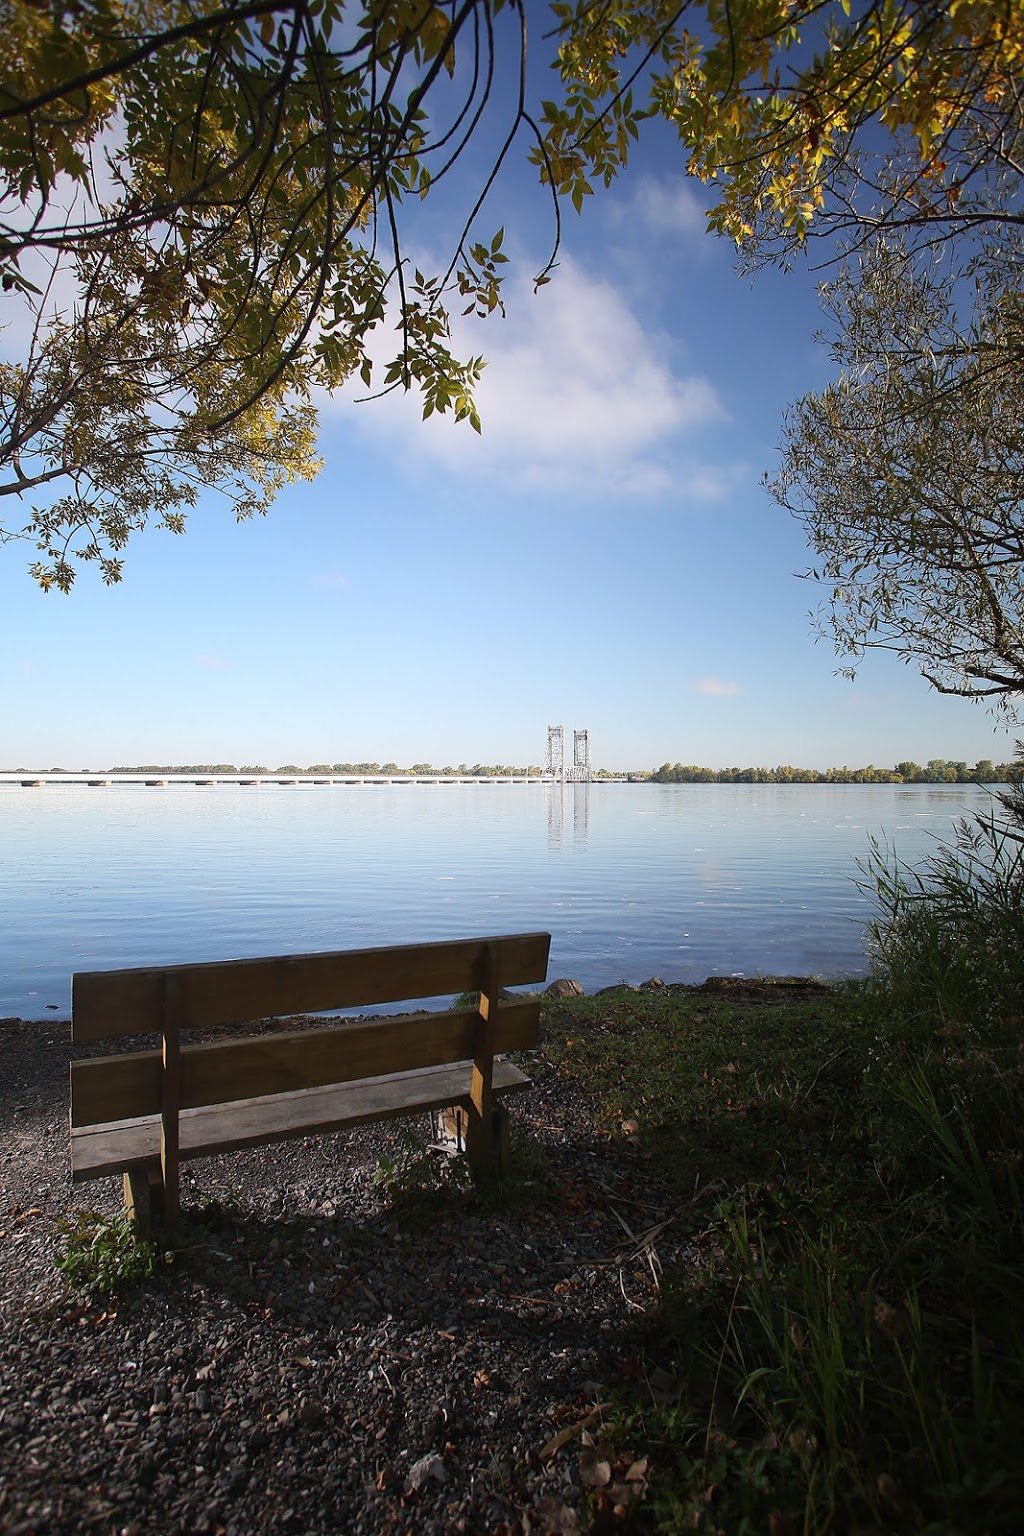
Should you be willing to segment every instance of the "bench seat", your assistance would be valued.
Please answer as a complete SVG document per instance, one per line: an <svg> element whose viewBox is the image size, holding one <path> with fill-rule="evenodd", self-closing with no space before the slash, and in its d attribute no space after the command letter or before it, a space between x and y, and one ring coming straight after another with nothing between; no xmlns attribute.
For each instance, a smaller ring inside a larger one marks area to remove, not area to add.
<svg viewBox="0 0 1024 1536"><path fill-rule="evenodd" d="M277 1141L331 1133L363 1123L469 1104L472 1060L337 1084L182 1110L179 1117L179 1156L182 1161ZM72 1179L76 1183L160 1163L161 1118L159 1114L71 1129ZM491 1092L502 1095L530 1088L530 1079L510 1062L494 1062Z"/></svg>

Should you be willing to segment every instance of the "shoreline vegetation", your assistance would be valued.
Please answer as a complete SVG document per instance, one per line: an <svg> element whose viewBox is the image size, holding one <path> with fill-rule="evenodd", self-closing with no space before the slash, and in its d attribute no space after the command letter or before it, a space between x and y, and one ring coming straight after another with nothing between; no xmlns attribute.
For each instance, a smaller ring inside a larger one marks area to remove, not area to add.
<svg viewBox="0 0 1024 1536"><path fill-rule="evenodd" d="M1002 785L1016 782L1021 776L1022 766L1019 761L996 764L989 760L981 760L971 767L964 761L933 759L923 766L909 760L901 761L892 769L870 766L852 769L845 766L818 770L791 766L712 769L698 766L666 763L651 773L650 780L659 783L748 783L867 784L944 783Z"/></svg>
<svg viewBox="0 0 1024 1536"><path fill-rule="evenodd" d="M627 1435L643 1433L652 1497L645 1528L660 1531L810 1533L1017 1532L1024 1522L1024 1305L1019 1283L1024 1264L1024 788L1018 783L914 870L906 870L875 845L861 872L875 899L870 976L803 998L742 982L721 984L716 998L666 994L567 1002L552 1057L591 1087L610 1133L639 1141L680 1201L676 1219L687 1223L687 1261L664 1267L658 1307L636 1320L637 1383Z"/></svg>
<svg viewBox="0 0 1024 1536"><path fill-rule="evenodd" d="M624 1379L614 1391L613 1431L598 1446L598 1458L614 1468L628 1451L645 1463L648 1502L634 1514L639 1531L808 1533L1017 1532L1024 1521L1024 1484L1019 1448L1024 1428L1024 1314L1018 1285L1024 1245L1021 1215L1024 1099L1018 1024L1004 1011L977 1021L957 1011L916 1018L893 1007L886 983L878 981L786 995L785 984L741 985L709 995L679 989L567 1000L550 1012L548 1058L593 1093L598 1126L623 1149L622 1200L650 1198L633 1156L656 1168L666 1190L646 1223L637 1224L626 1288L647 1265L658 1270L658 1300L631 1320Z"/></svg>
<svg viewBox="0 0 1024 1536"><path fill-rule="evenodd" d="M892 769L872 765L851 769L846 766L821 770L788 765L714 768L666 762L654 770L594 770L593 778L655 783L860 784L945 783L1003 785L1018 782L1023 772L1021 762L999 763L981 759L972 766L961 760L933 759L922 765L910 760L900 761ZM397 777L539 777L545 771L537 765L521 766L480 764L437 767L425 762L406 767L375 762L349 763L336 762L309 765L286 764L273 768L266 765L204 764L162 764L118 765L103 769L31 768L20 767L3 771L21 775L74 773L174 775L284 775L295 777L338 775Z"/></svg>

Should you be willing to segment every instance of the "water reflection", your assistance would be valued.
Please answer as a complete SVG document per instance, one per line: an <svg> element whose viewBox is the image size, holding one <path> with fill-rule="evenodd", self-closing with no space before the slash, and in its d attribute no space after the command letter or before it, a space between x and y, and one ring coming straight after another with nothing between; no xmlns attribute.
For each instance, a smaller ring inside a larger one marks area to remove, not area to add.
<svg viewBox="0 0 1024 1536"><path fill-rule="evenodd" d="M591 785L583 783L559 785L546 785L548 847L550 852L564 852L566 836L566 824L570 814L572 823L572 845L574 851L583 851L587 847L590 830L590 807Z"/></svg>

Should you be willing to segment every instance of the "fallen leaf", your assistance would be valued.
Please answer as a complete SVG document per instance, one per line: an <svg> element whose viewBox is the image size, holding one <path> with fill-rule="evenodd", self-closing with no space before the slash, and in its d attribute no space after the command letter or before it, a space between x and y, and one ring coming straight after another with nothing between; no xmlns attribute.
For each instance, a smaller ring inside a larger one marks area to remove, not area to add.
<svg viewBox="0 0 1024 1536"><path fill-rule="evenodd" d="M530 1528L538 1530L540 1536L573 1536L578 1530L578 1517L576 1511L565 1504L556 1495L545 1495L538 1502L534 1510L529 1512ZM534 1520L539 1521L539 1526L534 1526Z"/></svg>
<svg viewBox="0 0 1024 1536"><path fill-rule="evenodd" d="M883 1335L891 1340L897 1339L903 1330L904 1319L897 1309L880 1298L875 1304L873 1316L875 1324Z"/></svg>
<svg viewBox="0 0 1024 1536"><path fill-rule="evenodd" d="M584 1418L564 1427L553 1436L538 1453L540 1461L548 1461L566 1444L577 1435L581 1435L585 1445L594 1446L593 1438L588 1432L588 1426L599 1423L612 1406L610 1402L599 1402Z"/></svg>
<svg viewBox="0 0 1024 1536"><path fill-rule="evenodd" d="M538 1454L540 1460L546 1462L553 1458L562 1447L575 1437L580 1427L577 1423L563 1428L542 1447Z"/></svg>
<svg viewBox="0 0 1024 1536"><path fill-rule="evenodd" d="M876 1485L879 1498L886 1513L891 1516L896 1516L902 1513L906 1502L899 1486L889 1474L883 1472L878 1476Z"/></svg>
<svg viewBox="0 0 1024 1536"><path fill-rule="evenodd" d="M596 1449L592 1446L587 1446L581 1451L578 1462L578 1467L581 1485L593 1489L604 1488L611 1482L611 1467L609 1462L600 1458Z"/></svg>

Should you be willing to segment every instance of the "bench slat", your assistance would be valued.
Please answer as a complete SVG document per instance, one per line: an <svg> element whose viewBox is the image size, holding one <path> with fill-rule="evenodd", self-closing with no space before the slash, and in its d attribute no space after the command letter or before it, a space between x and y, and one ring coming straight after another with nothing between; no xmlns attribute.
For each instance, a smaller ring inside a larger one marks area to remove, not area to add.
<svg viewBox="0 0 1024 1536"><path fill-rule="evenodd" d="M363 1023L346 1023L333 1028L291 1031L183 1047L180 1054L180 1105L184 1109L385 1075L394 1062L411 1071L472 1057L477 1013L472 1009L429 1014L423 1013ZM76 1128L159 1113L162 1087L159 1050L73 1062L71 1069L71 1124ZM502 1053L531 1049L537 1042L540 1008L536 999L502 1003L496 1012L495 1050Z"/></svg>
<svg viewBox="0 0 1024 1536"><path fill-rule="evenodd" d="M167 967L77 973L73 979L73 1040L81 1042L155 1032L160 1029L163 978L172 974L180 979L182 1029L200 1029L261 1017L315 1012L437 996L478 988L482 955L487 944L497 945L499 986L513 987L545 980L550 934L539 933L422 944Z"/></svg>
<svg viewBox="0 0 1024 1536"><path fill-rule="evenodd" d="M180 1157L183 1161L230 1150L310 1135L325 1134L357 1124L469 1103L472 1062L466 1061L416 1072L403 1072L341 1085L278 1094L268 1098L248 1099L226 1106L210 1106L183 1111L180 1118ZM71 1131L72 1180L80 1182L159 1162L161 1120L155 1115L112 1126L98 1126ZM501 1095L530 1087L530 1079L508 1062L494 1063L493 1091Z"/></svg>

